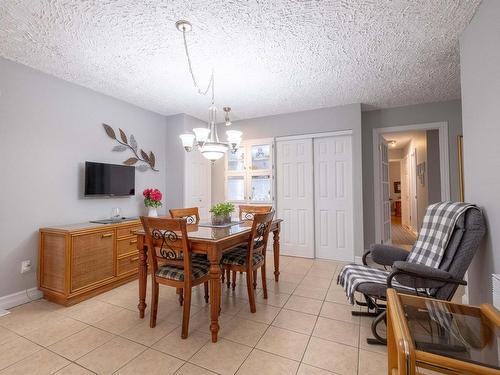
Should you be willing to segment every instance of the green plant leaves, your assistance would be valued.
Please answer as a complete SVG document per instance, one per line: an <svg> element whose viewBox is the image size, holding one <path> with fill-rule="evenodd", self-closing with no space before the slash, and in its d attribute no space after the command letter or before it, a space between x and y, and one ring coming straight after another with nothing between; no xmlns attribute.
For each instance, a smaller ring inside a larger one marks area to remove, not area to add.
<svg viewBox="0 0 500 375"><path fill-rule="evenodd" d="M235 208L234 204L233 204L229 202L222 202L213 206L209 211L215 215L219 215L223 216L230 215L233 211L234 213Z"/></svg>
<svg viewBox="0 0 500 375"><path fill-rule="evenodd" d="M112 127L108 125L103 123L104 124L102 124L108 136L113 139L116 139L116 136L114 131Z"/></svg>

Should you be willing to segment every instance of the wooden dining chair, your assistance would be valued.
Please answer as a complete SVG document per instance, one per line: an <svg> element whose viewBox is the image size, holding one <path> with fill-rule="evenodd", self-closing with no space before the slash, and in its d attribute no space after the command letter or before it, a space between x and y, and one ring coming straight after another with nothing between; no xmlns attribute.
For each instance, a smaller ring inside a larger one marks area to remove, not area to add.
<svg viewBox="0 0 500 375"><path fill-rule="evenodd" d="M189 208L178 208L170 209L169 212L171 217L174 218L185 218L187 222L187 224L198 224L200 220L198 207L193 207Z"/></svg>
<svg viewBox="0 0 500 375"><path fill-rule="evenodd" d="M262 213L267 213L271 211L273 207L268 205L239 205L239 221L252 221L255 214ZM233 289L235 289L236 283L236 272L232 272L232 283L231 282L231 272L228 268L227 270L222 272L222 283L226 282L225 281L225 277L227 276L227 287L230 288L231 284ZM254 284L256 288L256 279L257 277L255 273Z"/></svg>
<svg viewBox="0 0 500 375"><path fill-rule="evenodd" d="M255 288L256 284L257 270L261 267L262 280L262 284L264 299L267 299L266 268L266 253L267 243L272 222L274 216L274 212L272 209L269 213L258 213L254 215L250 237L247 244L230 251L223 255L221 261L221 266L223 270L229 270L233 272L233 278L235 273L239 271L246 273L247 287L251 313L255 313L256 309L255 300Z"/></svg>
<svg viewBox="0 0 500 375"><path fill-rule="evenodd" d="M204 284L205 290L205 300L208 304L208 286L210 265L206 258L192 255L186 227L186 220L178 218L163 218L141 217L141 221L143 225L149 252L148 256L150 260L152 288L150 327L154 328L156 324L159 293L159 284L175 287L180 290L183 295L183 315L181 336L184 340L188 335L192 288L197 285Z"/></svg>
<svg viewBox="0 0 500 375"><path fill-rule="evenodd" d="M239 208L239 220L242 221L246 221L253 220L254 215L257 213L267 213L271 211L272 210L272 206L266 205L240 205Z"/></svg>

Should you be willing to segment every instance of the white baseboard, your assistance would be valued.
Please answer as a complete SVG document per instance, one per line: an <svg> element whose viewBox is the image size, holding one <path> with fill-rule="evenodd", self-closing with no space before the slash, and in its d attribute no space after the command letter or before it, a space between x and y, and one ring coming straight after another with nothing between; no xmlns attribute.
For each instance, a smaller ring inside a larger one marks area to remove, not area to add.
<svg viewBox="0 0 500 375"><path fill-rule="evenodd" d="M35 287L8 295L0 297L0 311L3 309L9 309L29 302L35 300L42 298L43 293Z"/></svg>
<svg viewBox="0 0 500 375"><path fill-rule="evenodd" d="M355 256L355 263L358 264L362 265L363 264L362 257L360 256Z"/></svg>

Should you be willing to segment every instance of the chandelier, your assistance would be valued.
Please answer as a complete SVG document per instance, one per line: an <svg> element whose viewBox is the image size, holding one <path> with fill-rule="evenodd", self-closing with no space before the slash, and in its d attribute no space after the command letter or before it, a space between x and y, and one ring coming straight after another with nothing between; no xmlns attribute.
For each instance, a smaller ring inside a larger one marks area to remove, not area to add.
<svg viewBox="0 0 500 375"><path fill-rule="evenodd" d="M176 28L182 32L185 51L189 70L193 84L197 90L198 94L205 96L211 91L211 104L209 108L209 117L207 127L193 129L193 133L182 134L179 136L182 142L184 148L188 153L196 149L200 151L204 157L214 162L223 157L228 150L234 153L239 147L241 142L242 132L235 130L226 130L227 142L220 142L217 131L217 109L215 105L215 85L214 72L213 69L208 84L204 91L200 88L193 72L191 60L188 49L186 39L186 33L192 30L192 25L187 21L181 20L176 22ZM229 118L230 107L223 107L225 114L225 126L231 126L230 116Z"/></svg>

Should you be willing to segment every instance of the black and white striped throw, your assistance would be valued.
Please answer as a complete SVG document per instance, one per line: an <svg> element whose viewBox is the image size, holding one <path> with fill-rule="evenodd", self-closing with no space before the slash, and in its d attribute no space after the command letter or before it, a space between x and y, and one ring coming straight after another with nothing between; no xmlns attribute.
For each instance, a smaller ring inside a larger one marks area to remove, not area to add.
<svg viewBox="0 0 500 375"><path fill-rule="evenodd" d="M358 264L349 264L344 266L337 279L337 284L339 284L345 289L349 302L354 305L355 303L355 292L360 284L367 283L386 284L390 271L380 269ZM404 286L393 279L392 283L393 287L402 290L406 290L415 292L414 288Z"/></svg>
<svg viewBox="0 0 500 375"><path fill-rule="evenodd" d="M439 268L444 255L445 250L453 231L458 218L470 208L477 207L471 204L451 202L441 202L429 206L427 210L419 236L408 257L407 261L422 264L434 268ZM349 264L344 267L338 277L337 282L345 289L349 302L355 304L354 294L360 284L367 283L386 284L390 271L387 271L367 266L355 264ZM407 287L393 280L392 285L397 289L415 291L414 288ZM426 289L418 289L419 292L426 292Z"/></svg>

